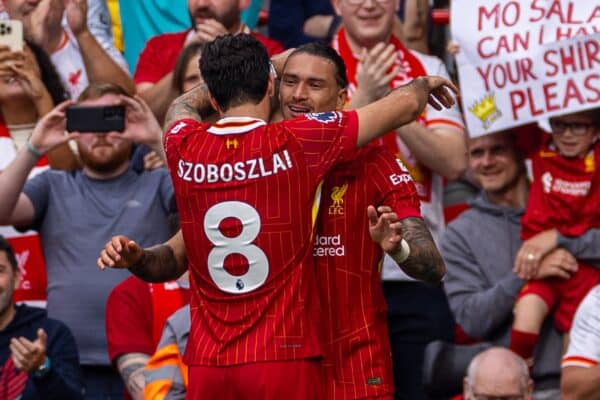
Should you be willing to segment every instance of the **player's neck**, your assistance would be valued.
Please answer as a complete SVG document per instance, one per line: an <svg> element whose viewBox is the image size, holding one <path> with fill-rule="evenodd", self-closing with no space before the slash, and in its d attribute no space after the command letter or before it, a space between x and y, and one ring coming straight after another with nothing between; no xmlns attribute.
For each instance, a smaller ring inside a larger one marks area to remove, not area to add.
<svg viewBox="0 0 600 400"><path fill-rule="evenodd" d="M270 108L268 102L266 105L264 100L257 104L247 103L237 106L229 108L226 112L223 112L221 116L222 118L229 117L250 117L263 120L268 122L270 114Z"/></svg>

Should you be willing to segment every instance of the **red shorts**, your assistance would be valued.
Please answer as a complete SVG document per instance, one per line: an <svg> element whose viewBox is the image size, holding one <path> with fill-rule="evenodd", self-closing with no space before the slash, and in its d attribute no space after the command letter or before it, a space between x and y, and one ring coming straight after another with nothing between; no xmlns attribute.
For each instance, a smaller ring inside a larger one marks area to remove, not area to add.
<svg viewBox="0 0 600 400"><path fill-rule="evenodd" d="M317 399L323 398L322 380L323 380L320 360L291 360L254 363L220 367L194 365L189 367L189 385L185 399L200 400L238 400L275 399L294 400Z"/></svg>
<svg viewBox="0 0 600 400"><path fill-rule="evenodd" d="M523 287L518 296L517 300L528 294L535 294L541 297L553 314L554 324L559 331L564 333L570 330L574 315L580 303L590 290L600 282L600 270L585 264L579 263L577 272L568 279L557 278L553 278L531 281Z"/></svg>

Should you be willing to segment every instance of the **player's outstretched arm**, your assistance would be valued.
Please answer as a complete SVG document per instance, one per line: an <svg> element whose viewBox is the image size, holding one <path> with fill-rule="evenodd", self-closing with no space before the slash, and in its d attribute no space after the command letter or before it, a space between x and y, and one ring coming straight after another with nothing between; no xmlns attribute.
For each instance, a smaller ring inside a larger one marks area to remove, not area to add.
<svg viewBox="0 0 600 400"><path fill-rule="evenodd" d="M455 95L459 92L454 84L445 78L434 76L424 76L415 79L408 84L393 90L383 98L358 109L359 129L357 144L358 148L382 135L416 119L422 112L428 103L437 109L448 108L455 104ZM454 96L450 91L454 92Z"/></svg>
<svg viewBox="0 0 600 400"><path fill-rule="evenodd" d="M148 248L142 248L134 241L124 236L114 236L105 246L101 252L97 262L100 269L111 268L125 268L142 280L149 282L163 282L179 278L187 269L187 261L184 241L181 231L180 231L170 239L166 243Z"/></svg>
<svg viewBox="0 0 600 400"><path fill-rule="evenodd" d="M410 217L398 220L396 214L392 212L391 208L386 206L375 207L369 206L367 210L370 232L373 241L380 245L384 251L391 256L405 273L416 279L431 283L438 283L445 274L445 268L443 260L423 219Z"/></svg>
<svg viewBox="0 0 600 400"><path fill-rule="evenodd" d="M171 127L174 122L181 119L189 118L201 121L202 119L201 115L205 115L208 114L208 110L212 110L209 98L209 91L206 83L202 83L187 92L184 93L173 101L169 107L165 117L164 126L165 130Z"/></svg>

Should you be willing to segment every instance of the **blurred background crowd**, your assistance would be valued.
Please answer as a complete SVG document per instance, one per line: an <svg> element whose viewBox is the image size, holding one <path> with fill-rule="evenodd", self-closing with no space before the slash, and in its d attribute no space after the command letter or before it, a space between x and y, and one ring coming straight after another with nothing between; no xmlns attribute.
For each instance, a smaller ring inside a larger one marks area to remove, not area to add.
<svg viewBox="0 0 600 400"><path fill-rule="evenodd" d="M189 329L189 286L186 276L167 283L146 283L123 270L102 272L95 266L100 248L115 234L124 234L146 247L165 242L178 228L173 189L161 155L161 126L172 100L202 82L198 66L203 44L225 34L251 33L263 43L271 56L316 40L328 43L343 57L348 73L348 109L371 102L420 75L443 75L459 81L454 55L462 50L450 41L450 0L0 0L0 20L22 22L24 43L20 52L0 44L0 172L0 233L5 239L0 240L0 399L26 398L149 399L184 398L188 375L181 358ZM444 258L447 273L440 286L415 281L386 259L382 269L382 286L387 305L396 399L504 398L517 399L596 399L600 390L600 278L600 233L598 223L597 135L600 131L599 109L554 116L545 124L530 124L471 138L459 107L441 112L430 108L414 122L385 137L384 144L406 165L416 184L424 218ZM30 165L18 161L17 152L30 147L29 138L39 120L58 111L54 108L67 99L102 106L126 97L127 131L116 139L109 135L66 141ZM502 389L489 384L504 373L516 373ZM523 359L515 359L492 346L509 348ZM600 87L595 79L596 104L600 106ZM92 150L97 146L111 147L106 154Z"/></svg>

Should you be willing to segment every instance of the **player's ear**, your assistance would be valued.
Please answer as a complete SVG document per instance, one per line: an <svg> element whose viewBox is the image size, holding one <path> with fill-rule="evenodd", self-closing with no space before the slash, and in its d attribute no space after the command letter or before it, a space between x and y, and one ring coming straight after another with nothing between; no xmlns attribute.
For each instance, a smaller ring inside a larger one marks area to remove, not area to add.
<svg viewBox="0 0 600 400"><path fill-rule="evenodd" d="M347 89L343 88L339 90L337 95L336 110L343 110L346 104L347 98Z"/></svg>
<svg viewBox="0 0 600 400"><path fill-rule="evenodd" d="M213 109L216 110L219 115L223 114L222 113L222 110L218 103L215 99L211 94L208 95L209 101Z"/></svg>
<svg viewBox="0 0 600 400"><path fill-rule="evenodd" d="M273 75L269 74L268 85L267 89L267 93L266 93L270 99L271 98L275 95L275 77L274 79Z"/></svg>

